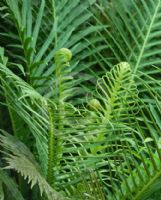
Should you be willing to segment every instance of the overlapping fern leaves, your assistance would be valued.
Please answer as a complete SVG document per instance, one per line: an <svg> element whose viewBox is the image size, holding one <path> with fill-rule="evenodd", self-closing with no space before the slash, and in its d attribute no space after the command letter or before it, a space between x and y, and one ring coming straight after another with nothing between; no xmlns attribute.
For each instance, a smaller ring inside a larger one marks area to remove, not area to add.
<svg viewBox="0 0 161 200"><path fill-rule="evenodd" d="M90 19L92 15L89 9L95 2L95 0L90 0L80 4L80 0L74 1L46 1L42 0L38 7L38 2L24 1L20 2L18 1L5 1L4 5L7 6L7 12L5 9L4 13L8 13L6 21L8 20L17 29L17 33L12 34L18 34L17 38L19 41L18 43L8 45L13 48L8 50L11 52L15 46L15 54L13 55L14 59L18 59L20 63L23 62L24 71L26 72L26 77L27 81L31 83L40 93L44 95L51 96L52 91L51 90L54 80L52 75L55 70L54 60L53 59L55 54L57 50L63 47L70 48L73 53L75 60L72 64L72 74L76 76L78 72L85 70L83 64L76 68L78 61L79 60L79 62L87 57L80 54L86 48L84 37L91 35L98 29L102 28L100 27L89 26L87 23ZM11 37L10 33L4 33L4 32L0 35ZM75 84L81 82L81 77L79 82L75 82ZM81 45L81 52L79 47ZM77 58L76 54L77 54L79 59ZM20 49L20 52L17 50ZM78 91L75 95L77 95Z"/></svg>
<svg viewBox="0 0 161 200"><path fill-rule="evenodd" d="M159 37L160 29L159 25L160 23L160 14L161 4L160 0L156 0L140 1L125 1L123 4L121 0L112 0L110 3L103 7L97 4L97 8L101 11L104 18L109 26L107 29L104 29L104 35L102 32L101 34L104 39L104 41L107 45L109 50L110 58L112 57L114 62L126 61L132 65L132 69L137 75L139 71L145 72L150 75L157 73L157 70L151 67L153 65L160 65L160 35ZM97 19L99 24L101 23L100 19ZM107 65L110 62L107 57Z"/></svg>
<svg viewBox="0 0 161 200"><path fill-rule="evenodd" d="M38 159L41 163L44 174L47 174L48 153L47 136L49 124L48 117L48 112L46 99L36 92L33 87L44 96L48 98L54 98L56 93L58 92L58 88L54 87L57 80L56 75L56 66L54 62L54 56L58 49L62 47L69 47L74 50L73 54L79 54L79 47L84 40L84 37L93 33L93 32L102 27L89 27L87 22L91 17L92 15L88 9L96 2L92 0L81 2L81 10L80 7L80 0L76 1L46 1L42 0L41 2L25 1L12 1L9 0L1 2L1 20L3 24L1 27L1 39L5 42L1 44L6 48L6 53L10 61L7 65L19 74L20 78L5 67L6 63L2 63L1 68L1 80L3 87L11 118L14 134L25 142L31 141L30 146L32 149L36 142L36 150L38 153ZM83 92L83 90L74 90L83 80L80 76L79 80L71 82L66 89L63 88L65 96L76 96ZM75 76L85 68L77 68L77 58L73 63L68 76ZM79 61L85 57L80 54ZM31 133L34 135L35 141L33 141ZM9 39L12 41L9 45L7 41ZM82 50L88 45L84 44ZM85 80L91 77L87 75ZM22 77L26 82L21 81ZM6 76L8 81L6 83ZM68 88L70 91L66 92ZM84 30L81 28L86 27Z"/></svg>
<svg viewBox="0 0 161 200"><path fill-rule="evenodd" d="M160 129L159 121L160 100L159 95L156 99L153 93L153 89L149 86L148 90L154 100L153 104L145 103L141 100L134 101L138 94L135 86L134 77L127 63L122 63L114 67L111 72L98 81L97 88L97 96L102 104L89 104L91 111L86 108L83 113L84 117L82 118L80 113L75 110L76 114L69 116L74 122L66 120L72 124L65 127L60 128L58 124L59 136L65 138L63 143L64 149L62 157L60 160L61 166L56 168L55 181L54 185L60 189L65 189L68 194L73 194L71 187L77 188L81 181L78 177L74 178L78 171L83 175L85 169L97 170L103 185L109 185L104 189L111 199L120 198L126 199L130 196L135 199L144 198L143 194L147 189L151 185L158 179L160 172L160 166L159 162L160 156L160 148L157 142L159 138L158 134ZM38 100L43 102L43 98L9 70L1 64L1 72L5 75L1 76L2 83L10 88L10 84L6 79L5 72L9 81L13 80L16 82L15 86L22 88L20 102L22 103L33 90L33 96ZM18 163L16 158L12 157L12 163L9 157L6 159L10 166L25 174L21 166L13 163ZM42 103L36 110L42 114L41 110L46 108L46 106L41 107ZM81 195L86 196L93 194L86 194L86 190L83 190ZM143 183L145 186L138 194L138 190ZM87 183L90 179L87 175L85 179ZM59 118L55 121L60 124ZM32 104L34 104L34 98L32 98ZM47 104L45 98L43 103ZM143 87L148 87L146 83ZM12 103L13 107L17 104ZM67 139L63 136L68 135Z"/></svg>
<svg viewBox="0 0 161 200"><path fill-rule="evenodd" d="M1 146L9 150L6 160L8 167L16 170L29 179L33 185L38 183L41 191L45 191L50 200L50 194L57 195L51 186L59 191L64 191L66 195L75 199L88 199L133 200L146 199L160 188L161 161L160 144L161 123L160 68L161 61L160 56L160 20L161 0L136 1L130 0L122 2L121 0L113 0L108 3L104 0L100 2L95 0L83 1L78 0L72 1L61 0L49 1L22 1L4 0L0 3L2 11L0 15L5 19L3 23L9 27L10 31L4 26L0 26L2 30L0 36L3 40L2 46L6 47L6 51L9 61L4 56L3 48L1 49L0 68L0 75L1 85L12 122L14 134L25 142L31 141L30 147L33 151L40 165L40 170L27 158L25 152L17 153L9 135L1 136ZM62 53L57 62L53 56L57 57L57 51L63 47L71 48L73 55L70 68ZM96 17L88 10L96 8L101 11L102 17L96 13ZM100 75L104 75L97 81L96 92L92 90L95 81ZM7 181L7 177L2 171L4 179L1 181L10 189ZM13 43L8 45L5 38L11 38ZM112 67L111 71L106 74L107 66ZM31 175L25 167L24 163L31 169ZM92 56L96 60L90 61L88 56ZM93 27L94 18L98 23ZM35 141L28 139L33 136ZM95 64L99 64L101 71ZM114 67L114 63L121 63ZM84 65L84 60L89 63ZM18 70L19 77L15 74ZM89 99L84 93L89 94ZM85 102L83 106L79 103ZM81 106L78 110L77 104ZM97 73L92 69L97 69Z"/></svg>
<svg viewBox="0 0 161 200"><path fill-rule="evenodd" d="M117 1L113 0L110 3L103 6L96 4L97 8L100 9L104 19L108 23L109 27L100 33L108 47L110 59L104 60L108 66L111 66L111 62L117 62L123 60L127 61L131 64L131 68L135 76L135 82L139 91L140 101L135 105L135 109L139 112L134 119L128 122L129 126L136 122L133 135L132 136L132 141L135 141L134 146L138 147L136 150L139 160L133 165L131 166L130 158L134 164L135 155L133 159L128 153L124 153L122 163L119 168L115 167L117 171L124 171L124 174L120 175L120 181L122 178L122 186L119 185L115 187L114 181L112 187L114 189L113 196L108 197L112 199L146 199L152 193L160 187L156 179L158 178L157 171L160 171L160 145L158 141L160 137L160 131L159 126L160 122L160 112L159 108L160 102L160 61L160 35L159 37L160 29L159 27L160 21L161 0L151 1L124 1L123 4L121 0ZM130 146L128 151L132 154L134 149ZM102 23L97 15L97 20L98 24ZM131 174L130 178L126 179L127 173ZM138 135L140 139L138 141ZM154 184L156 180L156 185Z"/></svg>
<svg viewBox="0 0 161 200"><path fill-rule="evenodd" d="M3 133L3 136L1 133L0 140L0 145L4 147L6 149L4 150L9 150L5 159L7 163L8 167L7 165L6 169L13 169L15 170L23 176L24 176L25 179L28 179L28 183L31 183L31 189L37 183L39 187L41 192L41 195L44 191L49 199L56 199L54 200L62 199L66 199L62 197L61 196L61 195L55 191L53 189L47 182L43 176L40 169L39 170L39 166L36 162L32 154L29 150L24 144L17 140L12 136L6 133ZM5 179L3 180L2 178L2 180L5 184ZM17 198L17 197L15 194L16 198ZM18 197L19 198L20 200L20 197Z"/></svg>
<svg viewBox="0 0 161 200"><path fill-rule="evenodd" d="M128 117L132 120L135 115L131 113L135 111L133 103L134 99L137 95L137 91L133 79L133 75L129 66L128 63L120 63L111 70L111 72L106 74L103 78L98 81L96 94L99 100L93 99L87 104L87 108L76 115L73 116L73 122L71 125L72 129L69 129L68 136L64 144L65 148L65 156L62 161L64 162L61 168L61 172L58 178L59 182L66 180L67 179L66 183L61 182L61 186L66 190L72 190L73 184L78 187L80 180L76 176L74 179L74 174L77 174L77 171L81 172L82 176L87 169L91 169L93 171L97 170L100 177L103 184L111 185L109 178L113 179L110 171L110 166L113 166L112 172L117 178L117 171L116 169L119 162L118 157L121 159L121 153L126 152L128 144L130 147L133 143L131 130L134 126L128 127ZM85 176L85 180L88 181L90 174ZM132 105L130 110L130 104ZM120 142L120 137L122 138Z"/></svg>

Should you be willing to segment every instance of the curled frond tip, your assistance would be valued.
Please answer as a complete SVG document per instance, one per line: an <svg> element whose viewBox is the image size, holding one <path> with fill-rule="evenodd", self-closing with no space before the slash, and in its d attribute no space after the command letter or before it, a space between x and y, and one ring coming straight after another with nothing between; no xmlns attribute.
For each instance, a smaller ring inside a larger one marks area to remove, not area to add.
<svg viewBox="0 0 161 200"><path fill-rule="evenodd" d="M70 61L72 57L72 53L69 49L65 48L62 48L58 50L55 55L55 60L56 62L62 59L62 57L65 62L69 62Z"/></svg>

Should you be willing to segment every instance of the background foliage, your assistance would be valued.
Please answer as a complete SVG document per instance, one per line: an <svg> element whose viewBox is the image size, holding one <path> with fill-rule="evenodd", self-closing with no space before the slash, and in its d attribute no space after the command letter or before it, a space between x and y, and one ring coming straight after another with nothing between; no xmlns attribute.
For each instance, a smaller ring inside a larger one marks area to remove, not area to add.
<svg viewBox="0 0 161 200"><path fill-rule="evenodd" d="M161 0L62 0L22 0L1 0L0 5L0 82L1 88L0 103L0 126L1 130L0 139L1 154L0 163L0 200L17 199L15 200L60 199L131 200L158 199L160 194L161 166L161 90L160 49L161 39L160 34Z"/></svg>

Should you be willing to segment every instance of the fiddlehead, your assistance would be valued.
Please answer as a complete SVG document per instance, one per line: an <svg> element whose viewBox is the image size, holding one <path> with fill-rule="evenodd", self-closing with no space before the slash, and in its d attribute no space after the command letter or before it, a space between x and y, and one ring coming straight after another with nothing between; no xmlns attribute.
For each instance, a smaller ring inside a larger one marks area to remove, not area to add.
<svg viewBox="0 0 161 200"><path fill-rule="evenodd" d="M49 122L50 126L49 124L48 151L48 173L47 177L50 184L54 184L54 173L53 169L57 167L60 158L63 150L62 149L62 143L63 139L60 135L60 134L63 130L64 127L63 122L65 116L65 112L64 101L65 103L64 96L64 76L66 75L65 70L65 68L69 66L69 61L71 60L72 56L72 55L71 51L65 48L61 48L55 55L56 73L56 86L57 94L54 100L56 105L56 109L52 109L54 108L48 104Z"/></svg>
<svg viewBox="0 0 161 200"><path fill-rule="evenodd" d="M98 126L103 127L107 125L107 124L111 126L115 125L117 126L123 122L123 123L127 121L130 115L131 110L133 109L134 99L137 95L137 91L132 72L130 65L126 62L122 62L112 68L110 72L106 73L102 78L98 79L96 87L96 95L99 99L93 99L89 101L87 109L89 119L88 122L89 122L89 126L93 123L97 123ZM103 141L105 138L106 132L102 127L102 132L100 127L99 134L93 137L93 141L98 141L96 142ZM91 149L91 152L95 154L96 153L101 149L105 149L105 145L104 147L95 147Z"/></svg>

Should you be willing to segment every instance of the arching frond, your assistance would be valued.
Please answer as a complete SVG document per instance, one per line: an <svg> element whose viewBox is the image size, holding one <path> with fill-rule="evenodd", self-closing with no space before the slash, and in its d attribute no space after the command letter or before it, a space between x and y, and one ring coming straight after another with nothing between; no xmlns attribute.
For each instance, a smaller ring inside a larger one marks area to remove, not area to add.
<svg viewBox="0 0 161 200"><path fill-rule="evenodd" d="M126 62L122 62L112 68L112 70L105 75L100 79L98 80L96 89L97 91L98 96L100 99L105 108L105 110L101 110L104 112L105 118L110 121L111 119L115 118L115 120L123 119L126 112L128 112L127 109L129 109L130 104L132 105L134 101L134 98L138 97L137 96L137 92L136 85L134 81L134 77L131 70L131 66L127 63Z"/></svg>
<svg viewBox="0 0 161 200"><path fill-rule="evenodd" d="M134 117L132 122L135 122L135 126L131 135L131 140L134 141L134 145L127 145L127 151L123 151L121 155L121 159L119 165L116 169L120 182L113 184L111 179L112 189L112 196L109 190L109 198L114 199L133 199L137 200L141 199L146 199L159 190L160 190L160 185L161 163L160 138L161 129L160 128L160 98L153 96L152 91L149 90L150 86L149 86L148 90L153 97L153 101L145 103L142 101L137 103L140 108L140 115ZM145 84L144 87L148 87Z"/></svg>
<svg viewBox="0 0 161 200"><path fill-rule="evenodd" d="M152 65L160 66L161 62L160 55L160 45L161 41L160 36L160 23L161 15L160 17L161 4L160 0L134 1L133 0L125 1L123 4L121 0L112 0L112 1L103 6L98 4L96 4L97 7L103 15L102 19L108 24L107 28L100 32L101 37L104 38L104 43L106 43L107 47L106 51L102 51L102 54L108 59L103 61L107 63L107 65L111 67L111 62L113 63L119 62L123 60L131 64L134 73L141 76L140 71L146 73L146 74L157 78L153 81L160 83L160 81L157 77L158 70L153 68ZM101 19L97 17L97 24L102 24ZM137 85L140 85L139 81Z"/></svg>
<svg viewBox="0 0 161 200"><path fill-rule="evenodd" d="M69 72L70 76L78 77L79 81L73 81L72 84L76 87L80 87L79 82L84 82L81 76L78 75L79 72L86 74L87 80L91 79L90 72L85 71L85 66L82 62L78 67L78 63L85 59L89 56L94 54L86 48L90 45L87 41L86 43L85 37L93 37L93 34L98 30L102 29L102 26L88 25L92 18L92 14L90 11L91 7L95 4L96 0L82 0L84 1L77 0L73 2L72 0L68 1L59 1L61 0L47 1L42 0L40 1L20 1L4 0L4 5L7 9L3 12L7 12L6 20L15 31L11 34L17 38L12 42L15 44L10 44L9 49L9 57L14 58L14 62L18 63L23 65L25 74L25 80L33 85L34 88L42 94L49 97L54 95L54 88L55 78L54 76L55 70L54 56L59 49L63 47L69 48L73 52L74 58L71 64L71 68ZM78 91L74 90L75 91L69 94L74 97L84 93L82 89ZM6 29L5 29L1 35L5 38L11 36ZM86 50L86 55L81 53ZM92 43L98 42L94 39Z"/></svg>
<svg viewBox="0 0 161 200"><path fill-rule="evenodd" d="M110 165L112 166L112 172L118 174L114 164L119 162L119 158L122 152L128 151L127 147L135 143L131 138L131 131L134 127L134 123L130 128L127 124L129 119L133 120L134 116L131 111L135 112L134 105L133 105L135 97L137 97L137 92L132 72L128 63L121 63L117 65L101 79L98 80L96 96L101 100L94 99L87 104L87 108L82 111L82 115L76 112L71 116L71 120L68 126L63 131L63 135L69 135L64 141L64 156L61 160L60 174L57 178L57 182L60 182L60 187L66 188L67 192L71 190L67 188L74 184L74 188L78 184L79 186L80 179L75 175L77 171L81 172L86 169L98 170L103 183L109 184L108 181L111 172ZM107 173L103 167L108 167ZM88 178L85 174L85 181Z"/></svg>
<svg viewBox="0 0 161 200"><path fill-rule="evenodd" d="M24 126L28 126L27 130L28 130L26 137L26 138L29 137L30 132L30 130L34 137L37 149L39 155L39 159L42 161L41 163L45 173L47 165L47 139L48 121L48 117L46 107L46 100L28 84L2 64L0 64L0 69L1 73L0 78L2 84L2 88L4 92L3 96L5 96L7 105L11 113L11 120L13 120L13 127L16 135L16 131L19 130L17 136L21 138L25 136L22 135L24 132ZM41 157L43 154L43 158ZM22 127L21 125L22 122ZM21 135L20 134L21 131Z"/></svg>
<svg viewBox="0 0 161 200"><path fill-rule="evenodd" d="M66 199L63 197L53 189L52 188L47 182L43 176L32 154L26 146L22 143L12 136L8 134L3 132L3 135L0 135L0 143L1 147L2 147L9 151L6 156L5 159L7 163L7 167L4 168L9 169L13 169L17 171L19 173L26 179L28 179L28 183L32 184L31 185L31 189L36 183L40 187L41 196L44 191L49 199L56 200Z"/></svg>

